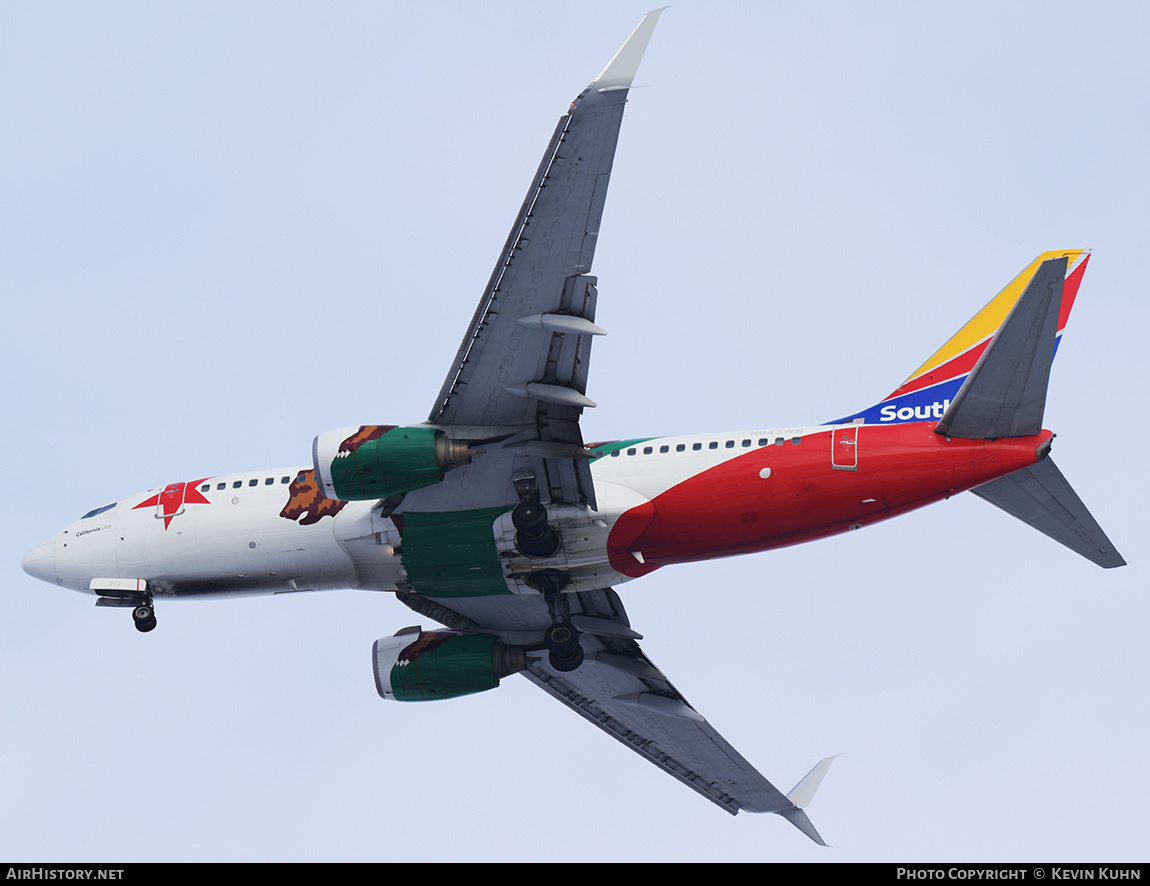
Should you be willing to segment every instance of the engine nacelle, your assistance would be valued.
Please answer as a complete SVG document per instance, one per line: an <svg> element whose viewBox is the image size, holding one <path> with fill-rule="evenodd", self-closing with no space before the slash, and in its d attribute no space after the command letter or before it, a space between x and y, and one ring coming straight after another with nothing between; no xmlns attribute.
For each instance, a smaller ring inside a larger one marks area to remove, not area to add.
<svg viewBox="0 0 1150 886"><path fill-rule="evenodd" d="M443 432L428 427L378 426L373 425L339 429L321 434L313 440L313 458L316 477L326 498L344 501L373 500L404 493L439 482L447 470L468 463L475 453L466 444L448 439Z"/></svg>
<svg viewBox="0 0 1150 886"><path fill-rule="evenodd" d="M381 638L373 645L373 664L377 690L382 698L404 701L419 701L452 698L488 690L497 687L501 678L526 668L526 647L508 646L487 634L464 634L446 630L423 631L418 628L407 628L390 637Z"/></svg>

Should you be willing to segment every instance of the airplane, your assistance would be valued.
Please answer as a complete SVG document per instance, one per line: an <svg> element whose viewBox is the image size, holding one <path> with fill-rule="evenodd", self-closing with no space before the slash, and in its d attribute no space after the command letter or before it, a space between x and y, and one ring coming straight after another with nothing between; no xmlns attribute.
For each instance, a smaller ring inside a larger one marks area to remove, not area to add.
<svg viewBox="0 0 1150 886"><path fill-rule="evenodd" d="M1125 563L1050 457L1054 434L1042 426L1050 368L1090 258L1083 249L1057 250L1039 255L887 397L866 409L823 424L585 443L579 421L596 404L587 397L591 344L606 331L595 324L598 280L590 272L627 96L661 11L648 13L613 58L561 116L426 422L404 425L362 425L321 433L313 440L311 465L193 479L142 492L92 510L23 557L23 569L40 580L94 596L97 607L128 608L140 633L155 629L157 600L350 588L391 592L413 612L446 628L407 627L373 645L373 670L380 697L401 702L446 699L493 689L516 672L723 810L780 814L819 845L826 845L805 812L834 758L821 760L790 792L782 793L728 743L643 652L616 587L668 565L770 550L859 529L969 490L1106 569Z"/></svg>

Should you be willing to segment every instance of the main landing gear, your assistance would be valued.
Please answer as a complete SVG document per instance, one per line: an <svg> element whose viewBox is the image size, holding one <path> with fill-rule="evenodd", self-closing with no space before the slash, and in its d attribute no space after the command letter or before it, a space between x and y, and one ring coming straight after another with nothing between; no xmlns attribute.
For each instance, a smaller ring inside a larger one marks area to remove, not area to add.
<svg viewBox="0 0 1150 886"><path fill-rule="evenodd" d="M567 672L576 670L584 662L584 652L579 640L580 634L570 622L561 621L553 624L544 632L544 643L548 651L550 666L557 671Z"/></svg>
<svg viewBox="0 0 1150 886"><path fill-rule="evenodd" d="M548 665L556 671L569 672L581 667L585 656L580 641L580 633L570 621L569 605L562 592L570 583L570 577L558 569L546 568L531 572L526 578L527 584L542 593L553 623L544 632L544 646L548 653ZM534 559L553 557L561 547L561 539L558 532L548 523L547 508L539 501L534 479L515 484L522 500L512 511L511 518L516 531L514 542L516 549L524 556Z"/></svg>
<svg viewBox="0 0 1150 886"><path fill-rule="evenodd" d="M580 633L569 620L570 616L568 604L561 591L571 581L564 573L554 569L544 569L531 573L527 578L528 584L541 592L546 602L553 622L544 632L544 645L548 652L548 663L555 671L568 672L576 670L584 661L584 651L580 643Z"/></svg>
<svg viewBox="0 0 1150 886"><path fill-rule="evenodd" d="M560 548L560 536L547 522L547 511L538 500L527 500L522 502L512 510L512 522L516 529L515 546L525 556L533 558L544 558L553 556Z"/></svg>

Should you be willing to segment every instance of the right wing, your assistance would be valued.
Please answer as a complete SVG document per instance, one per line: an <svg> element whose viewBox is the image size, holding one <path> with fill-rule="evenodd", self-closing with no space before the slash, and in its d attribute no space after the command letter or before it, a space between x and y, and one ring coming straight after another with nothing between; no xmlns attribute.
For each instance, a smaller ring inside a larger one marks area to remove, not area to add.
<svg viewBox="0 0 1150 886"><path fill-rule="evenodd" d="M640 648L618 595L610 588L564 595L572 623L580 632L585 659L575 671L561 672L550 667L546 657L528 656L526 678L626 746L731 814L745 811L780 814L820 845L826 845L804 811L833 759L824 759L785 796L737 751L686 700ZM511 643L521 639L523 630L543 630L552 621L540 596L430 600L417 594L401 593L398 597L411 608L458 630L492 632L492 626L505 624L509 606L517 609L515 630L497 630L500 638Z"/></svg>
<svg viewBox="0 0 1150 886"><path fill-rule="evenodd" d="M562 594L563 615L580 631L584 660L575 671L559 672L535 651L544 632L556 620L542 594L507 594L496 550L489 544L491 520L525 497L516 487L527 476L538 483L538 500L596 507L590 469L579 426L582 409L595 404L585 397L591 338L603 332L594 323L596 279L589 275L626 97L660 11L649 13L595 80L576 99L558 125L429 418L429 424L476 446L475 459L434 485L409 493L403 503L403 560L409 583L396 596L412 609L457 631L485 633L527 648L525 677L652 763L734 815L740 810L780 813L821 846L825 844L802 810L830 763L824 760L788 795L783 795L699 715L640 649L617 594L609 588ZM480 548L488 554L485 568L475 567Z"/></svg>

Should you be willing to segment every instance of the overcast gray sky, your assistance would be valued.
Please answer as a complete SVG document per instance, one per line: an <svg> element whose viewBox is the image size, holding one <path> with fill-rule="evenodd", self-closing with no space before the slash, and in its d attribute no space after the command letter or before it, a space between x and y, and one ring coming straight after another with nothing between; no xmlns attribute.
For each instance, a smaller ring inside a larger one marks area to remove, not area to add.
<svg viewBox="0 0 1150 886"><path fill-rule="evenodd" d="M1145 499L1147 184L1148 9L1121 3L678 3L661 18L630 98L596 260L604 338L595 344L584 436L590 440L830 420L883 398L1041 250L1083 246L1095 250L1053 372L1046 418L1058 463L1132 565L1105 573L970 495L840 538L769 554L667 569L619 589L649 656L739 750L785 792L823 755L841 753L808 813L834 850L819 849L777 816L726 815L516 677L490 693L429 706L386 703L376 696L368 657L372 641L420 619L388 595L345 592L232 601L160 603L156 632L138 635L126 615L22 574L21 554L91 508L151 487L216 473L307 463L315 433L358 423L415 423L425 418L556 120L647 11L645 3L7 3L0 7L0 281L5 311L3 455L9 470L0 593L0 857L34 860L1145 860L1148 817Z"/></svg>

